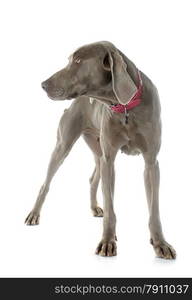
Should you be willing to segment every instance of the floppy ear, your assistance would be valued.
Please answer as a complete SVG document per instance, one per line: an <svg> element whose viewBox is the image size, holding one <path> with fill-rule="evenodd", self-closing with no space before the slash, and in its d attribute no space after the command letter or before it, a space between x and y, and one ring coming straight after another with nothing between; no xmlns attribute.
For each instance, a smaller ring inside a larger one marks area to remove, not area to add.
<svg viewBox="0 0 192 300"><path fill-rule="evenodd" d="M120 103L124 105L128 103L132 98L135 94L137 90L137 88L127 71L127 67L121 55L116 51L109 51L107 55L108 55L108 60L106 57L104 60L104 68L109 69L111 70L112 78L112 85L113 91L117 99Z"/></svg>

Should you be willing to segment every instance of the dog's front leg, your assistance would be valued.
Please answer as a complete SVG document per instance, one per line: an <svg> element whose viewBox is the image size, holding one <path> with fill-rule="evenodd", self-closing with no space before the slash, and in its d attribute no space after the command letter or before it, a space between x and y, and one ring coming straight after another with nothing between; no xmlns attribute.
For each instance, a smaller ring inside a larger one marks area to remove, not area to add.
<svg viewBox="0 0 192 300"><path fill-rule="evenodd" d="M81 115L76 108L76 106L72 104L70 108L65 111L60 121L57 136L57 142L54 150L51 156L47 172L46 178L44 183L40 189L37 199L34 206L32 210L27 217L25 221L26 225L38 225L39 223L41 209L45 200L47 194L52 180L57 171L69 153L73 145L78 138L81 134L83 126L83 120Z"/></svg>
<svg viewBox="0 0 192 300"><path fill-rule="evenodd" d="M149 214L149 227L151 238L151 242L158 257L169 259L173 259L176 257L176 253L172 246L165 241L162 230L159 211L159 188L160 174L158 161L155 159L149 159L149 157L145 156L145 167L144 176L146 192L148 202Z"/></svg>
<svg viewBox="0 0 192 300"><path fill-rule="evenodd" d="M114 181L115 177L114 166L114 161L117 151L117 150L110 149L110 152L109 150L106 156L105 153L101 159L101 177L102 189L104 201L104 208L103 231L103 237L96 250L96 254L98 254L102 256L114 256L117 254L116 251L116 241L115 243L116 237L115 229L116 225L116 217L114 211L113 201L114 193Z"/></svg>

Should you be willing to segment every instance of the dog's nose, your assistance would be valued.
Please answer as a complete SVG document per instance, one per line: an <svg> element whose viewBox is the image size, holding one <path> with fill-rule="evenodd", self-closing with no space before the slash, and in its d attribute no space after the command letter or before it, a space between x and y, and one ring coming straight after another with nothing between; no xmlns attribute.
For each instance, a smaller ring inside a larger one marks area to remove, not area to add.
<svg viewBox="0 0 192 300"><path fill-rule="evenodd" d="M42 88L46 91L48 87L48 81L45 81L41 83Z"/></svg>

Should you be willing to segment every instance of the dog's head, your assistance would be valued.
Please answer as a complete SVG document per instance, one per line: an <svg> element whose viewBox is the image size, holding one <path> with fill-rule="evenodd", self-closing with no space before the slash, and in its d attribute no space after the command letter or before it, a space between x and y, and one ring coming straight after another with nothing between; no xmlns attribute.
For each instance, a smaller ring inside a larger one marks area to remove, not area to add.
<svg viewBox="0 0 192 300"><path fill-rule="evenodd" d="M113 98L122 104L127 104L135 93L137 88L127 71L127 66L122 56L116 47L112 44L108 42L100 42L92 44L86 45L78 49L70 56L68 65L63 69L59 71L42 83L42 87L47 93L50 98L54 100L59 100L72 99L82 95L101 97L105 98L109 95L113 95Z"/></svg>

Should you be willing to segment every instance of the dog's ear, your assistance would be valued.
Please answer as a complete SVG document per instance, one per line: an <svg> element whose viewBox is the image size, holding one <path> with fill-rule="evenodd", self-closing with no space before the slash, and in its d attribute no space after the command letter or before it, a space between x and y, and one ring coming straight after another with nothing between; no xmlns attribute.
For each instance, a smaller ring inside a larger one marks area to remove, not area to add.
<svg viewBox="0 0 192 300"><path fill-rule="evenodd" d="M108 51L103 61L103 65L105 69L109 71L110 69L112 76L112 85L113 91L117 99L120 103L124 105L128 103L132 98L136 92L137 88L127 71L127 66L122 57L118 51L115 51L111 50L113 51Z"/></svg>

